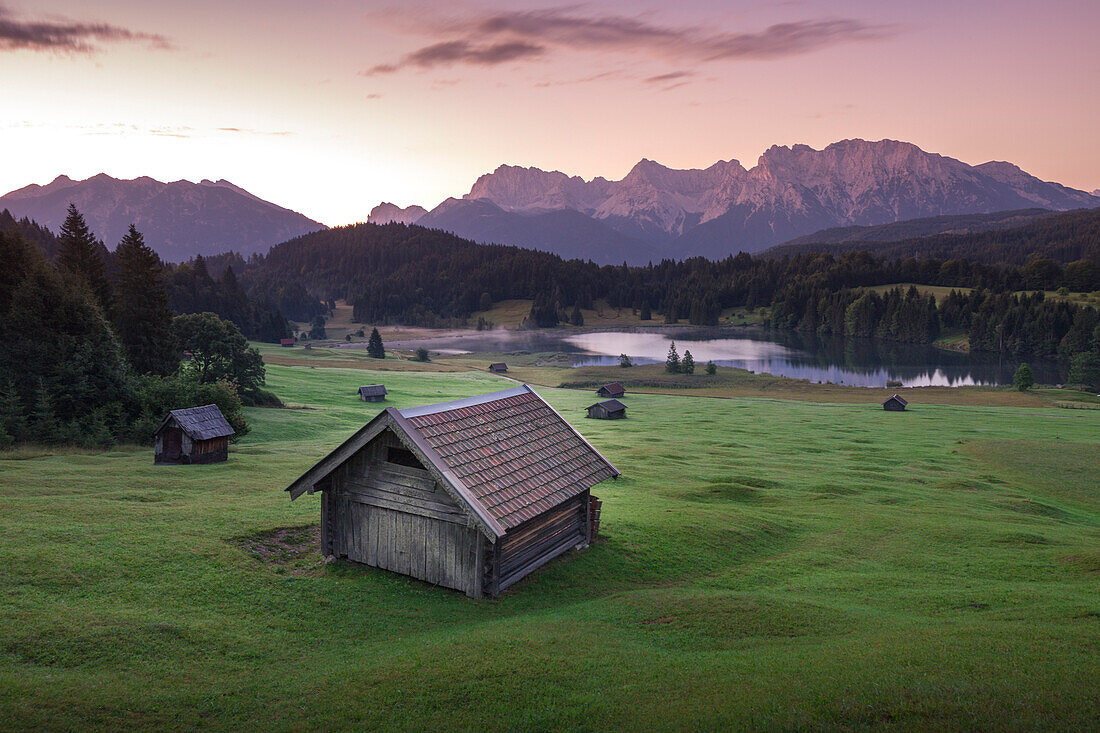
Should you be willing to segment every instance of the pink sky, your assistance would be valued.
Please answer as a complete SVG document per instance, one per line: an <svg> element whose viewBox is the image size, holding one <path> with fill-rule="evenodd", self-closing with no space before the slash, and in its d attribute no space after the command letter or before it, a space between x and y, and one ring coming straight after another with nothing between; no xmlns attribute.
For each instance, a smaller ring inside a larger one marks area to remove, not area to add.
<svg viewBox="0 0 1100 733"><path fill-rule="evenodd" d="M5 153L0 173L0 193L64 173L78 179L102 172L126 178L148 175L161 180L223 178L330 225L362 220L381 200L428 206L466 192L477 176L505 162L620 179L643 156L682 169L735 158L749 167L768 146L804 143L818 148L844 138L901 139L972 164L1008 159L1041 178L1088 190L1100 188L1100 43L1100 2L1085 0L974 2L717 2L552 4L524 2L375 3L346 0L229 2L0 0L0 135Z"/></svg>

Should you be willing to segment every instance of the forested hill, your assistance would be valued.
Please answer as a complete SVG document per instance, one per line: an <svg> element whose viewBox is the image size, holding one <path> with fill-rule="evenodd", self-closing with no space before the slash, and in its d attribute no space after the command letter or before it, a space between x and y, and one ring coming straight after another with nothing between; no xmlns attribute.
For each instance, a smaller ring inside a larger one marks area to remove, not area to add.
<svg viewBox="0 0 1100 733"><path fill-rule="evenodd" d="M1057 215L1062 213L1041 208L1031 208L998 212L937 216L905 220L877 225L836 227L823 230L787 241L777 246L810 244L859 242L893 242L942 234L960 234L1018 227L1036 220Z"/></svg>
<svg viewBox="0 0 1100 733"><path fill-rule="evenodd" d="M1089 262L1063 266L1046 260L1021 268L958 262L946 264L935 258L893 262L856 251L839 257L809 253L785 259L754 257L744 253L715 262L701 258L636 267L597 264L509 246L482 245L442 231L395 223L383 225L361 224L311 233L274 247L266 257L251 257L243 275L251 290L269 284L296 284L322 300L347 299L360 322L429 325L458 324L492 303L508 299L533 300L532 323L553 326L564 312L578 305L586 309L595 299L604 299L612 306L650 310L669 321L684 320L700 325L715 324L722 307L771 305L784 287L793 284L826 291L902 282L1005 291L1066 287L1087 292L1100 287L1100 267Z"/></svg>
<svg viewBox="0 0 1100 733"><path fill-rule="evenodd" d="M843 241L810 242L809 237L769 249L764 254L770 258L814 252L837 255L853 251L867 251L878 257L894 260L910 258L964 259L974 262L1022 266L1032 259L1048 259L1063 263L1086 260L1100 263L1100 209L1088 209L1042 216L1023 225L1005 229L914 237L896 241ZM832 233L825 232L823 238L836 240L843 230Z"/></svg>

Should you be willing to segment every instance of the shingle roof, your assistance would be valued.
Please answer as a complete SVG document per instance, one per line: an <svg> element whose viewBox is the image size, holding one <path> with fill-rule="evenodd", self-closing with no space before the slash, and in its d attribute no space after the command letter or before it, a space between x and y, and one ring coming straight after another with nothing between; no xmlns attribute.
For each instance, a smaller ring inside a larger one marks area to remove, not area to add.
<svg viewBox="0 0 1100 733"><path fill-rule="evenodd" d="M527 385L463 400L398 411L405 421L433 451L444 465L457 476L476 502L506 529L516 526L605 480L619 475L618 471Z"/></svg>
<svg viewBox="0 0 1100 733"><path fill-rule="evenodd" d="M590 406L586 409L590 409L598 405L604 407L608 412L613 412L621 410L625 410L627 406L623 403L616 399L609 399L601 401Z"/></svg>
<svg viewBox="0 0 1100 733"><path fill-rule="evenodd" d="M908 402L897 394L895 394L883 402L885 403L894 400L900 402L903 406L907 406Z"/></svg>
<svg viewBox="0 0 1100 733"><path fill-rule="evenodd" d="M596 392L604 391L612 395L622 395L625 393L625 389L621 383L617 382L614 382L603 385Z"/></svg>
<svg viewBox="0 0 1100 733"><path fill-rule="evenodd" d="M383 396L387 395L387 391L384 385L368 385L359 387L359 394L362 396Z"/></svg>
<svg viewBox="0 0 1100 733"><path fill-rule="evenodd" d="M208 440L213 438L230 436L236 433L215 404L210 404L204 406L172 410L162 423L161 429L170 419L174 418L182 430L194 440Z"/></svg>

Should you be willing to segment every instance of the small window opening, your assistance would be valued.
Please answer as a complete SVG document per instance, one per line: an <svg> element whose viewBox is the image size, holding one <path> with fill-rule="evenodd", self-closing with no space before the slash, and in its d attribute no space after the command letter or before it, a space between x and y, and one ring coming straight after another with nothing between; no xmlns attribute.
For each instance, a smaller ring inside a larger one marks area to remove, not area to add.
<svg viewBox="0 0 1100 733"><path fill-rule="evenodd" d="M405 448L401 447L387 447L387 461L396 464L416 468L423 468L421 463L412 452Z"/></svg>

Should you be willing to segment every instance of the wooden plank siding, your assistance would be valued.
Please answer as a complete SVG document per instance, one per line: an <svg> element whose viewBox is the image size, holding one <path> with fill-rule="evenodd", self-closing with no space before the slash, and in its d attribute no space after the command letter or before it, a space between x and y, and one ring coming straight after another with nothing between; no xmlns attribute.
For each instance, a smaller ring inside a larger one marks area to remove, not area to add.
<svg viewBox="0 0 1100 733"><path fill-rule="evenodd" d="M495 574L493 581L494 595L505 589L539 567L568 550L588 544L589 532L587 527L589 492L586 491L537 517L510 530L498 543Z"/></svg>
<svg viewBox="0 0 1100 733"><path fill-rule="evenodd" d="M426 469L389 462L387 450L404 447L394 434L387 430L343 464L333 475L333 489L325 492L331 496L324 505L322 524L331 533L333 554L348 560L406 575L476 596L481 594L478 551L480 532L473 528L467 515Z"/></svg>

